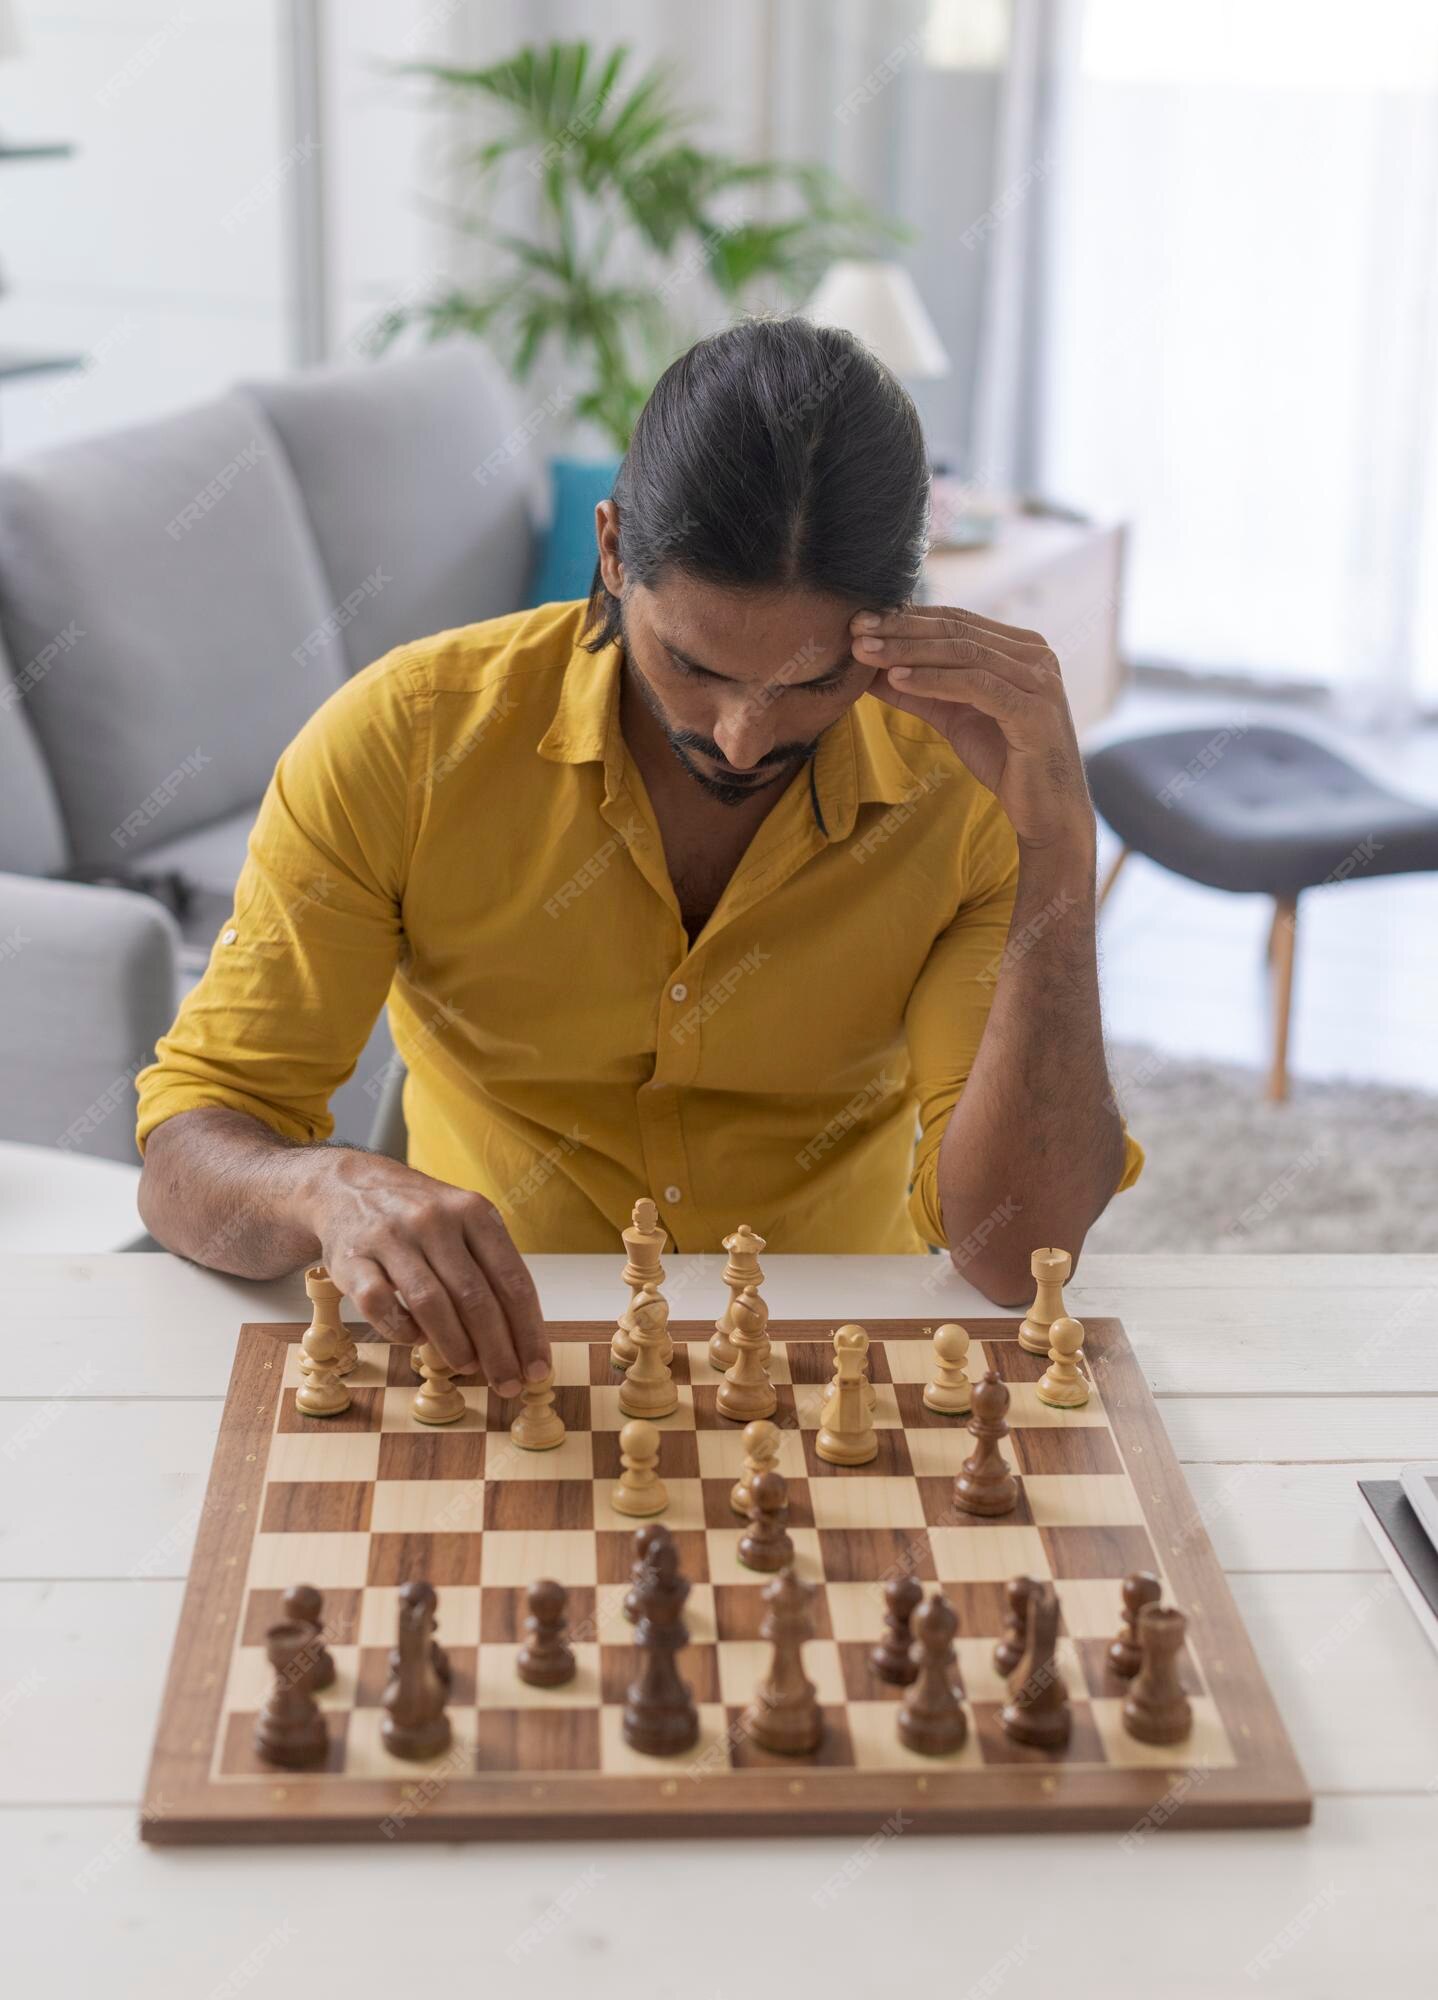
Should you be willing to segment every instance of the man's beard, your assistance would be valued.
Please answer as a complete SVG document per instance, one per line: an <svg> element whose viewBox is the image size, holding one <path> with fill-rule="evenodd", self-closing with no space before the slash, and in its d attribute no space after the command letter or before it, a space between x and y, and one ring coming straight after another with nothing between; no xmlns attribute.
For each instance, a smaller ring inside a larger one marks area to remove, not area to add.
<svg viewBox="0 0 1438 2000"><path fill-rule="evenodd" d="M714 775L693 760L696 752L725 765L727 761L717 742L695 731L673 727L665 714L651 685L635 664L621 609L621 633L626 668L642 701L662 730L675 758L698 786L714 801L736 807L748 802L754 795L789 777L816 752L818 740L778 745L747 773L735 773L733 780Z"/></svg>

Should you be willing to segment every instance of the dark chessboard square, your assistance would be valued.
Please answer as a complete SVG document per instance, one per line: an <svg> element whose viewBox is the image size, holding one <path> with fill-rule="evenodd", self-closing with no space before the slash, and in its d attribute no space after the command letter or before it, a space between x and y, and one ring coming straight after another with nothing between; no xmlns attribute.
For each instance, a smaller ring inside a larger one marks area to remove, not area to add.
<svg viewBox="0 0 1438 2000"><path fill-rule="evenodd" d="M795 1384L806 1385L829 1384L835 1373L835 1350L830 1339L821 1341L809 1340L785 1341L784 1349L789 1365L790 1380ZM887 1353L879 1341L872 1339L867 1357L869 1380L876 1382L891 1382L892 1374Z"/></svg>
<svg viewBox="0 0 1438 2000"><path fill-rule="evenodd" d="M476 1533L395 1533L373 1533L370 1538L367 1581L371 1586L397 1586L412 1580L429 1581L441 1592L446 1585L477 1585L481 1577L481 1536Z"/></svg>
<svg viewBox="0 0 1438 2000"><path fill-rule="evenodd" d="M1120 1579L1135 1570L1158 1571L1158 1562L1146 1528L1136 1525L1043 1527L1039 1531L1055 1578Z"/></svg>
<svg viewBox="0 0 1438 2000"><path fill-rule="evenodd" d="M902 1685L886 1682L874 1673L869 1663L872 1646L869 1642L843 1641L837 1647L848 1701L902 1701L906 1688Z"/></svg>
<svg viewBox="0 0 1438 2000"><path fill-rule="evenodd" d="M996 1702L973 1702L970 1706L971 1725L976 1733L986 1765L1030 1765L1051 1766L1063 1763L1106 1764L1108 1760L1091 1708L1085 1700L1072 1702L1072 1732L1068 1745L1057 1751L1036 1748L1013 1741L1004 1733L1000 1720L1003 1704Z"/></svg>
<svg viewBox="0 0 1438 2000"><path fill-rule="evenodd" d="M699 1474L699 1456L696 1432L687 1430L661 1430L659 1473L664 1480L697 1478ZM597 1431L592 1434L592 1461L595 1480L618 1479L622 1470L618 1429Z"/></svg>
<svg viewBox="0 0 1438 2000"><path fill-rule="evenodd" d="M623 1381L626 1370L612 1364L608 1343L591 1343L589 1350L589 1381L592 1386L617 1386ZM689 1355L684 1344L685 1336L671 1321L670 1334L676 1346L670 1361L671 1377L677 1383L687 1384L690 1379Z"/></svg>
<svg viewBox="0 0 1438 2000"><path fill-rule="evenodd" d="M702 1494L706 1527L720 1529L742 1529L744 1524L740 1516L733 1511L729 1501L736 1481L729 1479L707 1479L702 1482ZM815 1524L808 1481L804 1479L788 1479L787 1486L789 1507L788 1526L792 1528L809 1528Z"/></svg>
<svg viewBox="0 0 1438 2000"><path fill-rule="evenodd" d="M877 1528L862 1530L839 1529L818 1531L823 1574L828 1582L881 1582L904 1574L925 1580L936 1581L937 1571L927 1532L923 1529Z"/></svg>
<svg viewBox="0 0 1438 2000"><path fill-rule="evenodd" d="M630 1645L601 1643L599 1651L601 1700L606 1705L623 1705L630 1685L639 1677L642 1662L638 1649ZM720 1700L717 1645L691 1643L678 1654L677 1663L680 1676L699 1704L715 1704Z"/></svg>
<svg viewBox="0 0 1438 2000"><path fill-rule="evenodd" d="M330 1746L324 1764L293 1771L275 1766L260 1757L254 1747L253 1735L258 1715L254 1712L233 1713L228 1717L220 1761L220 1771L225 1776L264 1776L287 1786L292 1782L302 1782L343 1772L349 1715L342 1711L329 1710L324 1713Z"/></svg>
<svg viewBox="0 0 1438 2000"><path fill-rule="evenodd" d="M1084 1638L1075 1641L1088 1693L1095 1698L1124 1699L1133 1683L1114 1673L1108 1664L1107 1652L1110 1641L1104 1638ZM1201 1676L1186 1644L1178 1654L1177 1663L1181 1684L1190 1696L1201 1696L1205 1691ZM1121 1607L1115 1619L1115 1631L1121 1622Z"/></svg>
<svg viewBox="0 0 1438 2000"><path fill-rule="evenodd" d="M373 1482L310 1481L272 1483L266 1487L260 1529L264 1532L363 1532L369 1530L373 1492Z"/></svg>
<svg viewBox="0 0 1438 2000"><path fill-rule="evenodd" d="M696 1384L691 1392L697 1430L732 1430L741 1434L746 1420L735 1420L722 1415L716 1406L721 1376L711 1369L711 1382ZM792 1387L785 1383L775 1383L776 1407L769 1420L782 1430L795 1430L799 1428L799 1419Z"/></svg>
<svg viewBox="0 0 1438 2000"><path fill-rule="evenodd" d="M330 1589L323 1593L323 1636L330 1645L353 1644L358 1631L361 1596L359 1589ZM257 1589L249 1592L245 1602L241 1633L241 1644L253 1646L263 1645L268 1628L285 1618L282 1601L283 1592L278 1589ZM296 1577L295 1582L307 1581Z"/></svg>
<svg viewBox="0 0 1438 2000"><path fill-rule="evenodd" d="M568 1432L588 1431L591 1426L591 1409L589 1389L582 1385L560 1385L555 1389L554 1408L563 1421ZM485 1428L489 1432L508 1432L522 1409L522 1397L501 1398L491 1390L487 1398Z"/></svg>
<svg viewBox="0 0 1438 2000"><path fill-rule="evenodd" d="M753 1584L717 1584L713 1586L715 1630L719 1640L758 1640L761 1636L761 1627L766 1608L763 1599L764 1588L773 1580L771 1576L755 1572ZM815 1638L826 1639L832 1636L831 1615L825 1588L819 1585L811 1602Z"/></svg>
<svg viewBox="0 0 1438 2000"><path fill-rule="evenodd" d="M298 1411L295 1402L297 1389L287 1388L283 1391L277 1428L282 1433L335 1431L347 1433L378 1431L381 1425L383 1390L376 1387L351 1389L351 1407L338 1415L323 1417L307 1417Z"/></svg>
<svg viewBox="0 0 1438 2000"><path fill-rule="evenodd" d="M523 1640L527 1608L527 1591L525 1586L482 1586L480 1593L480 1639L483 1644L518 1644ZM573 1643L592 1641L597 1637L595 1588L588 1585L568 1585L567 1590L567 1612L570 1638ZM620 1630L629 1629L621 1622Z"/></svg>
<svg viewBox="0 0 1438 2000"><path fill-rule="evenodd" d="M816 1446L818 1430L803 1433L803 1444L807 1471L811 1477L831 1477L860 1478L878 1476L912 1477L914 1469L904 1431L896 1427L876 1427L875 1432L878 1448L877 1457L860 1466L839 1466L820 1459Z"/></svg>
<svg viewBox="0 0 1438 2000"><path fill-rule="evenodd" d="M490 1530L560 1529L573 1530L588 1529L594 1527L594 1488L592 1480L565 1480L505 1479L486 1482L484 1493L484 1528Z"/></svg>
<svg viewBox="0 0 1438 2000"><path fill-rule="evenodd" d="M479 1710L477 1720L476 1769L481 1772L567 1773L577 1771L597 1771L600 1767L599 1710L555 1706L522 1710Z"/></svg>
<svg viewBox="0 0 1438 2000"><path fill-rule="evenodd" d="M390 1343L385 1358L385 1377L388 1386L416 1389L421 1385L423 1378L412 1368L411 1359L414 1343L406 1341L402 1343Z"/></svg>
<svg viewBox="0 0 1438 2000"><path fill-rule="evenodd" d="M598 1583L630 1583L633 1568L635 1532L646 1523L636 1522L633 1530L596 1529L595 1538ZM707 1543L704 1530L676 1530L673 1535L682 1574L692 1583L707 1582L709 1578Z"/></svg>
<svg viewBox="0 0 1438 2000"><path fill-rule="evenodd" d="M485 1474L486 1440L483 1430L437 1429L425 1433L385 1432L381 1434L377 1476L379 1480L443 1480L460 1482L479 1479Z"/></svg>
<svg viewBox="0 0 1438 2000"><path fill-rule="evenodd" d="M1008 1527L1033 1525L1033 1514L1021 1480L1016 1481L1018 1489L1014 1506L1005 1513L997 1516L974 1514L963 1508L954 1497L955 1479L944 1476L920 1476L916 1481L923 1507L926 1524L932 1527Z"/></svg>
<svg viewBox="0 0 1438 2000"><path fill-rule="evenodd" d="M946 1415L929 1409L923 1402L925 1387L924 1383L902 1382L894 1385L894 1392L905 1429L949 1428L959 1436L966 1437L971 1412L960 1415Z"/></svg>
<svg viewBox="0 0 1438 2000"><path fill-rule="evenodd" d="M771 1753L763 1750L750 1738L743 1722L744 1709L741 1705L726 1708L727 1738L730 1748L730 1761L733 1768L779 1770L796 1775L811 1767L853 1768L855 1760L845 1711L839 1707L825 1706L822 1711L825 1728L819 1747L811 1754L794 1756Z"/></svg>
<svg viewBox="0 0 1438 2000"><path fill-rule="evenodd" d="M1009 1441L1020 1470L1038 1475L1057 1475L1122 1474L1124 1467L1111 1434L1105 1426L1076 1424L1047 1427L1012 1428Z"/></svg>
<svg viewBox="0 0 1438 2000"><path fill-rule="evenodd" d="M1037 1382L1046 1371L1048 1364L1046 1355L1031 1354L1015 1341L987 1341L981 1342L986 1366L1007 1382Z"/></svg>
<svg viewBox="0 0 1438 2000"><path fill-rule="evenodd" d="M365 1647L360 1650L354 1701L355 1708L379 1707L390 1676L388 1647ZM473 1646L446 1647L452 1675L449 1703L450 1708L474 1706L478 1648Z"/></svg>
<svg viewBox="0 0 1438 2000"><path fill-rule="evenodd" d="M996 1581L939 1579L941 1586L958 1618L958 1636L962 1638L990 1638L996 1640L1003 1635L1007 1620L1006 1586Z"/></svg>

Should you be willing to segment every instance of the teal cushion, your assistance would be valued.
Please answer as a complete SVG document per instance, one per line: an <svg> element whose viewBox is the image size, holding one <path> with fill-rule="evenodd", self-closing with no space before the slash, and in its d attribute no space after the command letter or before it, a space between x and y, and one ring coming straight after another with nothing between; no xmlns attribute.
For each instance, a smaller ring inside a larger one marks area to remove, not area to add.
<svg viewBox="0 0 1438 2000"><path fill-rule="evenodd" d="M618 457L588 461L560 456L551 462L553 510L549 531L542 543L528 601L530 606L588 597L597 558L594 522L594 508L610 495L621 461Z"/></svg>

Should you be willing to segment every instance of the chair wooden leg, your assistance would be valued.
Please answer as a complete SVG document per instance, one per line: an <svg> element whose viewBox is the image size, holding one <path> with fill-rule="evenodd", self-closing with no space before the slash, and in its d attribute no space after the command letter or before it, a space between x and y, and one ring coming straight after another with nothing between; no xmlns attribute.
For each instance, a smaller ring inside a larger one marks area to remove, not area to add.
<svg viewBox="0 0 1438 2000"><path fill-rule="evenodd" d="M1287 1063L1296 950L1297 896L1275 898L1275 912L1270 934L1269 951L1274 980L1274 1030L1273 1061L1267 1091L1268 1101L1276 1103L1285 1101L1288 1094L1288 1074Z"/></svg>
<svg viewBox="0 0 1438 2000"><path fill-rule="evenodd" d="M1101 912L1108 897L1114 887L1131 851L1125 847L1120 849L1104 878L1098 892L1096 907L1096 912Z"/></svg>

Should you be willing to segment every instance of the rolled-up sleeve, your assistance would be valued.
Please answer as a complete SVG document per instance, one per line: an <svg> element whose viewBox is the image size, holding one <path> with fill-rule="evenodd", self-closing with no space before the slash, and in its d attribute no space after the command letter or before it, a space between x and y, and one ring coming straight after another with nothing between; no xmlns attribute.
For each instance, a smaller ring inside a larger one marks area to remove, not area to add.
<svg viewBox="0 0 1438 2000"><path fill-rule="evenodd" d="M156 1061L139 1075L137 1141L142 1152L153 1128L179 1113L208 1105L234 1108L299 1143L324 1140L334 1129L328 1102L351 1074L388 993L401 948L403 894L416 802L412 777L421 698L401 654L389 656L357 676L318 710L280 759L251 834L231 916L222 926L205 972L157 1047Z"/></svg>

